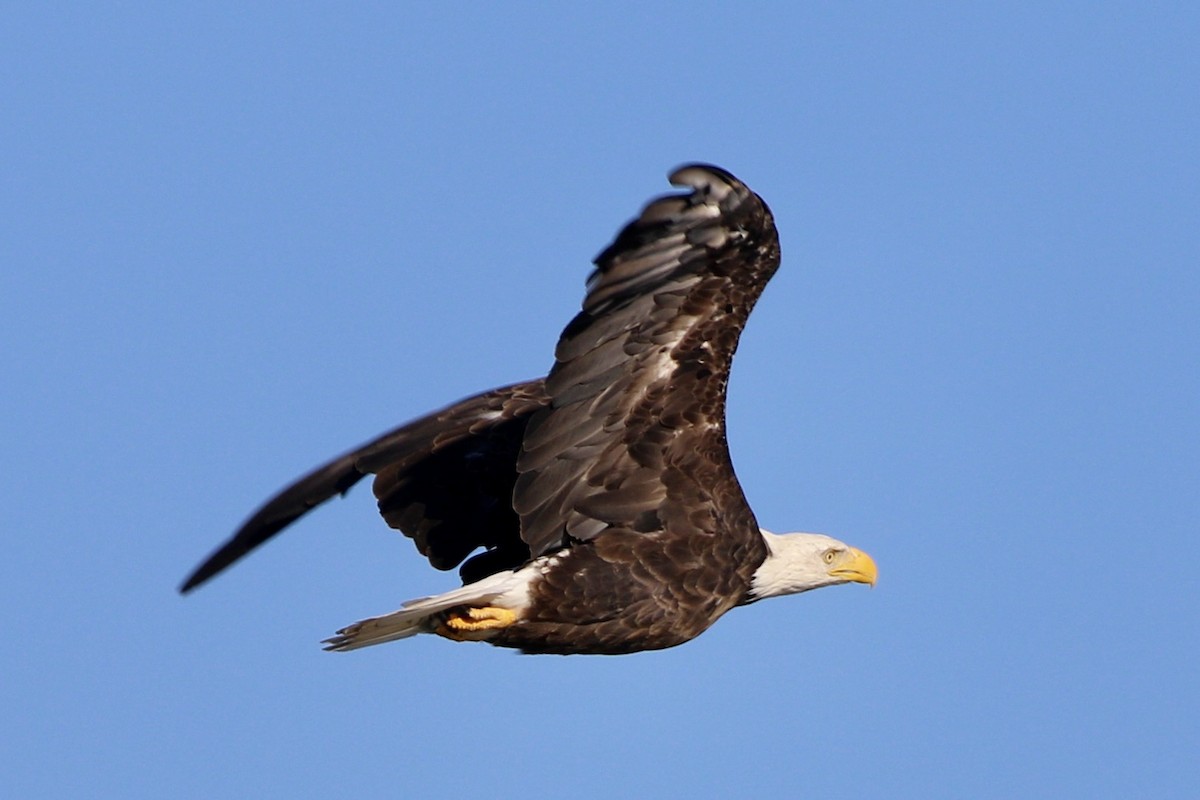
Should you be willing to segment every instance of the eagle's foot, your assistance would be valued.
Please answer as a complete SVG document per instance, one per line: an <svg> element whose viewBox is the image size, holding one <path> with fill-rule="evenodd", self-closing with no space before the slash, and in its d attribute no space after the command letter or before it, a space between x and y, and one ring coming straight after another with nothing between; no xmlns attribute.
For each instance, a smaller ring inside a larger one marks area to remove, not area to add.
<svg viewBox="0 0 1200 800"><path fill-rule="evenodd" d="M491 631L509 626L517 620L517 613L507 608L490 607L468 607L448 615L436 629L436 633L444 637L460 641L478 640L487 638Z"/></svg>

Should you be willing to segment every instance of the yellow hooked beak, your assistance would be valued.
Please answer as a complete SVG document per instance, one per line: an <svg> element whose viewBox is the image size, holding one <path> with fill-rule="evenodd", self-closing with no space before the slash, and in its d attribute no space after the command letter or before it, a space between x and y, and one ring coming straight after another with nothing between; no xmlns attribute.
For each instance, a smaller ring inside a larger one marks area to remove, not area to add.
<svg viewBox="0 0 1200 800"><path fill-rule="evenodd" d="M856 548L850 547L846 552L836 566L828 572L831 576L841 580L868 584L873 587L876 583L877 577L877 567L872 558L864 552Z"/></svg>

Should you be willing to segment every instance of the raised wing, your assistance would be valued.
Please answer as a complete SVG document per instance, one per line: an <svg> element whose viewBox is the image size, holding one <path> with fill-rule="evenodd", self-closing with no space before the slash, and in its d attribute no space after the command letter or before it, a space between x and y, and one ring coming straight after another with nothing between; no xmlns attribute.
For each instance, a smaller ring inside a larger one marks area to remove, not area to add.
<svg viewBox="0 0 1200 800"><path fill-rule="evenodd" d="M530 415L548 402L541 379L492 390L415 420L321 466L280 491L249 518L238 531L191 574L180 588L185 593L220 573L318 505L346 491L366 475L377 474L374 488L384 519L413 539L436 568L451 569L479 546L489 550L464 565L464 580L494 572L497 564L519 566L529 555L518 535L518 520L509 502L517 475L513 466Z"/></svg>
<svg viewBox="0 0 1200 800"><path fill-rule="evenodd" d="M718 534L731 514L743 526L754 521L731 471L724 426L726 388L731 361L747 317L779 262L778 237L770 211L762 200L728 172L712 166L689 165L671 174L671 183L691 190L652 201L597 258L581 313L565 328L556 351L556 364L545 381L551 404L533 415L525 434L513 504L521 518L522 536L534 555L552 551L573 540L588 540L607 530L643 533Z"/></svg>

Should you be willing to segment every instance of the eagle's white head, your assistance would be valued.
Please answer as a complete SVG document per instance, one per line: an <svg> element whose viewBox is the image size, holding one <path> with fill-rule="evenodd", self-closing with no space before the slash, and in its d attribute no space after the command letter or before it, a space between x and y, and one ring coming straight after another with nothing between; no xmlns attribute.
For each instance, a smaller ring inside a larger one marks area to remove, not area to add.
<svg viewBox="0 0 1200 800"><path fill-rule="evenodd" d="M877 578L877 569L873 560L864 552L823 534L807 533L776 534L764 529L760 529L768 549L768 556L754 574L750 591L745 602L750 603L765 598L802 592L817 588L848 582L864 583L874 586Z"/></svg>

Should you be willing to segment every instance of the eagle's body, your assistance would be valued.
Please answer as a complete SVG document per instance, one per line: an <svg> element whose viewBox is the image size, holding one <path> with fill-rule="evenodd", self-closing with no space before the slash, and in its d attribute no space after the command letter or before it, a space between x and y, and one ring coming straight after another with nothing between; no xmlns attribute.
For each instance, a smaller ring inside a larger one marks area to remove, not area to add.
<svg viewBox="0 0 1200 800"><path fill-rule="evenodd" d="M398 429L310 473L269 501L183 585L185 591L208 579L314 507L374 472L374 488L384 520L412 538L434 566L445 570L461 564L462 589L409 603L401 611L351 625L329 641L330 649L350 649L428 631L541 653L623 653L673 646L696 637L736 604L850 580L874 583L874 565L863 553L815 533L780 536L761 531L734 475L725 435L725 397L732 357L748 315L779 262L778 234L764 202L726 171L695 164L674 172L671 181L692 191L655 199L598 257L581 313L564 329L549 376L477 395Z"/></svg>

